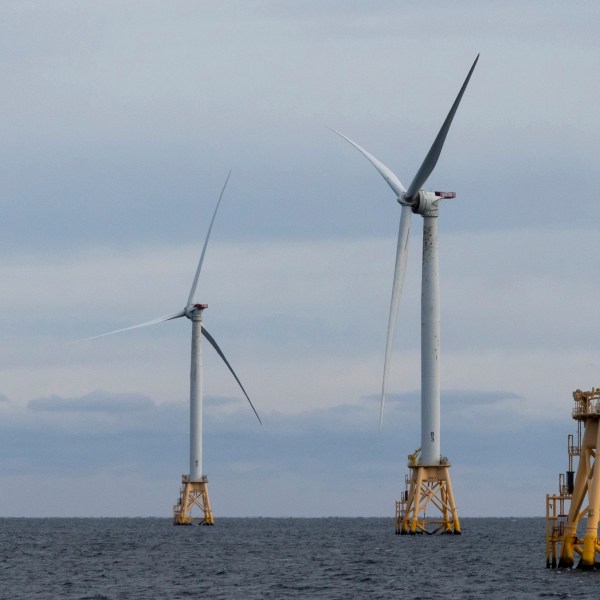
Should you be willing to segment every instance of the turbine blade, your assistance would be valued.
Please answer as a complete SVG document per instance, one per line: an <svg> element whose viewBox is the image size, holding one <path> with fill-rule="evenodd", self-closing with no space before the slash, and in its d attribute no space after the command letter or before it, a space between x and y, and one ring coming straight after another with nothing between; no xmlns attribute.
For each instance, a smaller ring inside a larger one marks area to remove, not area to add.
<svg viewBox="0 0 600 600"><path fill-rule="evenodd" d="M479 58L478 54L446 118L428 153L409 187L405 197L408 200L414 197L423 186L435 167L439 157L453 119Z"/></svg>
<svg viewBox="0 0 600 600"><path fill-rule="evenodd" d="M215 340L202 325L202 332L204 336L209 342L213 347L222 359L226 365L237 382L248 401L250 405L261 425L263 424L256 410L243 386L233 369L220 348Z"/></svg>
<svg viewBox="0 0 600 600"><path fill-rule="evenodd" d="M160 317L156 319L124 328L112 331L80 340L78 341L86 341L96 339L98 338L139 328L153 325L169 320L179 318L185 316L185 310L181 310L176 313L174 313Z"/></svg>
<svg viewBox="0 0 600 600"><path fill-rule="evenodd" d="M231 170L228 174L222 189L211 220L204 244L197 268L193 282L188 299L187 305L192 304L202 266L208 243L211 232L222 197L231 174Z"/></svg>
<svg viewBox="0 0 600 600"><path fill-rule="evenodd" d="M412 207L405 205L402 208L399 229L396 258L391 300L387 336L383 375L382 389L380 411L380 431L382 430L386 388L395 329L406 266L410 224L412 213Z"/></svg>
<svg viewBox="0 0 600 600"><path fill-rule="evenodd" d="M379 172L399 198L406 192L404 187L396 175L384 164L359 145L341 133L331 128L329 129L347 141L363 154Z"/></svg>

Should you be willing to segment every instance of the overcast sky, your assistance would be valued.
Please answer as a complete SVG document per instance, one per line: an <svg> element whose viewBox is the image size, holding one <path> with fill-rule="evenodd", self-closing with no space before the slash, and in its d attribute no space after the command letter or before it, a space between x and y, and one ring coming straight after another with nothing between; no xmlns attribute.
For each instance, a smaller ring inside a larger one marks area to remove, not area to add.
<svg viewBox="0 0 600 600"><path fill-rule="evenodd" d="M412 180L478 52L481 56L427 188L457 192L457 199L443 204L439 223L442 312L442 453L450 458L458 510L462 516L543 515L546 492L556 490L558 472L566 469L566 435L573 431L571 391L599 385L598 335L600 178L598 174L600 15L596 2L522 1L491 2L343 1L104 2L7 0L0 5L0 200L0 516L169 516L188 462L189 321L184 319L79 344L69 342L180 310L185 304L214 205L229 169L233 170L204 263L198 298L209 305L204 322L230 359L264 421L261 428L213 349L205 350L205 464L215 516L391 516L404 483L406 455L419 445L420 218L413 219L408 266L391 371L384 432L378 433L378 404L400 208L385 182L362 156L327 128L343 131L392 168L406 186Z"/></svg>

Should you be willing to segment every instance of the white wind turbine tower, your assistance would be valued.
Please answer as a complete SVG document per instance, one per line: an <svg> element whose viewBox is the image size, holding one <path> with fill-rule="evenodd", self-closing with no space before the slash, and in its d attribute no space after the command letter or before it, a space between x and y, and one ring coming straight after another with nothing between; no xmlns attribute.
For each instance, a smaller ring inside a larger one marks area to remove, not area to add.
<svg viewBox="0 0 600 600"><path fill-rule="evenodd" d="M406 266L410 221L413 212L423 216L423 240L421 318L421 447L409 457L410 486L396 505L396 533L406 534L442 532L460 534L460 527L450 480L449 463L441 454L440 439L440 309L437 230L440 199L456 197L454 192L430 192L421 190L435 167L453 119L480 55L475 60L436 138L408 189L404 188L398 177L385 165L360 146L342 134L334 130L363 154L380 173L397 196L397 201L402 205L388 327L381 398L380 429L382 425L388 373L395 327ZM426 518L425 511L428 507L439 509L441 518Z"/></svg>
<svg viewBox="0 0 600 600"><path fill-rule="evenodd" d="M192 509L195 505L202 512L201 525L214 525L214 519L208 494L208 478L203 474L202 461L203 404L202 381L202 358L201 337L204 336L220 356L240 387L260 423L262 423L258 414L241 382L215 340L202 324L203 311L208 305L195 302L196 290L213 224L231 172L227 177L222 189L211 220L185 308L171 314L149 321L89 338L90 340L187 316L192 322L191 360L190 381L190 460L189 475L183 475L179 501L173 508L173 522L177 525L193 524Z"/></svg>

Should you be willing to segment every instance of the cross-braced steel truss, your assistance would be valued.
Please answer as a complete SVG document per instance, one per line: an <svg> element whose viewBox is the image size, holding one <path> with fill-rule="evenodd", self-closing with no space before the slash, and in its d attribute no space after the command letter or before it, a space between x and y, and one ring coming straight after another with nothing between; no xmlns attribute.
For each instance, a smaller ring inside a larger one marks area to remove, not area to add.
<svg viewBox="0 0 600 600"><path fill-rule="evenodd" d="M173 525L190 525L196 523L203 525L214 525L214 519L210 503L208 492L208 480L204 475L201 481L195 482L190 481L188 475L183 475L179 501L173 508ZM201 516L193 516L194 509L198 509Z"/></svg>
<svg viewBox="0 0 600 600"><path fill-rule="evenodd" d="M408 490L404 492L402 499L396 503L396 534L433 534L437 533L460 534L461 531L449 474L449 464L437 466L408 465L411 472L406 482Z"/></svg>

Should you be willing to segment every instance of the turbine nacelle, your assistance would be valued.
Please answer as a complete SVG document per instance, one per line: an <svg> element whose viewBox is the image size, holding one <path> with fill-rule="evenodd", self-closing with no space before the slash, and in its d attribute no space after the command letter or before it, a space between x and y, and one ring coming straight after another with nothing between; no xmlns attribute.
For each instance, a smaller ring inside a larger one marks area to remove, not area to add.
<svg viewBox="0 0 600 600"><path fill-rule="evenodd" d="M197 311L201 312L208 307L208 304L201 304L195 303L197 304L188 304L188 305L184 310L185 315L188 319L192 320L194 315Z"/></svg>
<svg viewBox="0 0 600 600"><path fill-rule="evenodd" d="M411 198L407 198L407 193L403 194L402 198L398 198L398 202L402 205L411 207L413 214L429 215L437 213L438 207L438 202L442 199L451 199L456 198L456 193L452 192L443 192L435 191L433 192L421 190Z"/></svg>

